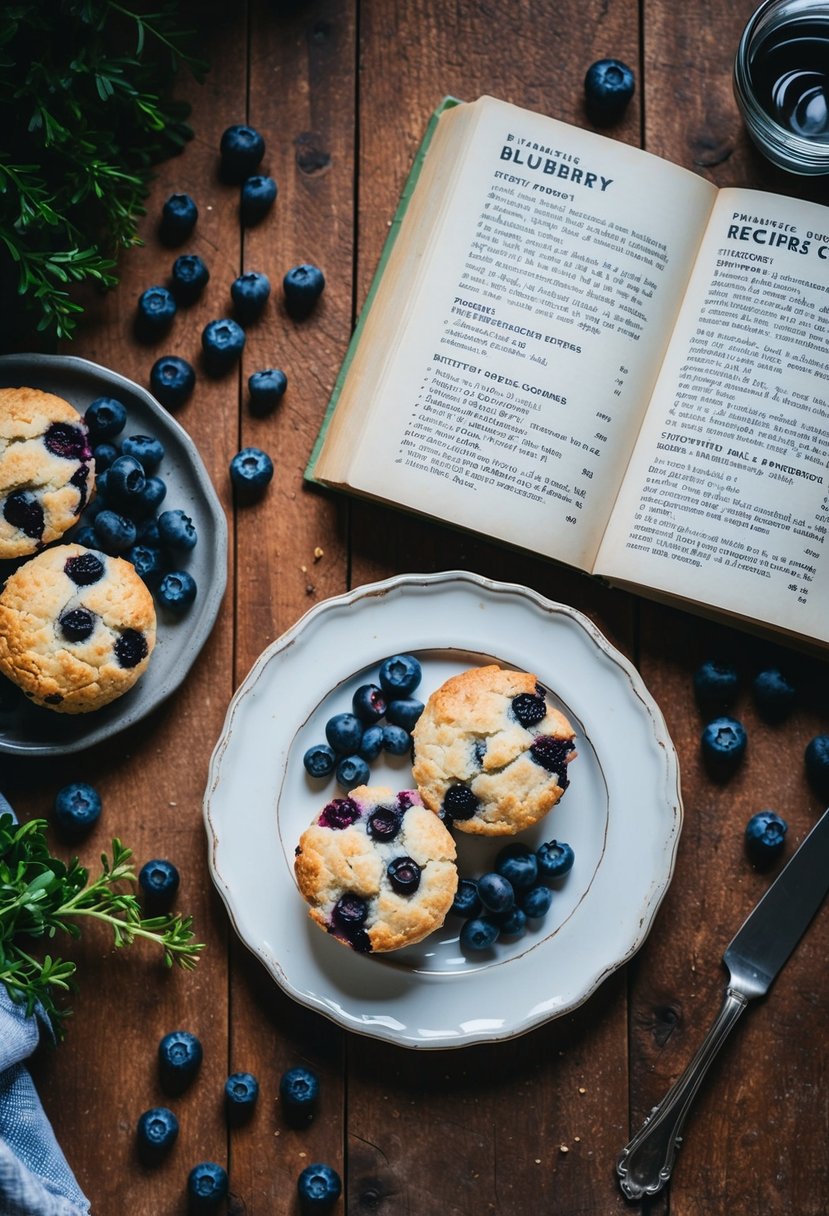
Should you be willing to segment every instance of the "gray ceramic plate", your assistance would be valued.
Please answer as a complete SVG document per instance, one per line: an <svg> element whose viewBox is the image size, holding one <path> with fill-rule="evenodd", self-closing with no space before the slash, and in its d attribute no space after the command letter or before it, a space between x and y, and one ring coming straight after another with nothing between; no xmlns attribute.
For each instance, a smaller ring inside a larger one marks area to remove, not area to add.
<svg viewBox="0 0 829 1216"><path fill-rule="evenodd" d="M160 438L166 450L160 473L168 487L163 509L181 507L192 517L200 540L185 564L197 582L198 592L195 603L183 620L171 620L159 611L157 642L149 667L133 689L104 709L81 715L63 715L33 706L10 684L0 676L0 754L47 755L74 752L92 746L139 721L179 688L209 635L216 618L225 589L227 574L227 528L225 515L196 448L186 432L146 390L117 373L75 356L18 355L0 356L0 387L27 385L53 392L70 402L81 414L98 395L114 396L126 406L128 417L123 435L148 434Z"/></svg>

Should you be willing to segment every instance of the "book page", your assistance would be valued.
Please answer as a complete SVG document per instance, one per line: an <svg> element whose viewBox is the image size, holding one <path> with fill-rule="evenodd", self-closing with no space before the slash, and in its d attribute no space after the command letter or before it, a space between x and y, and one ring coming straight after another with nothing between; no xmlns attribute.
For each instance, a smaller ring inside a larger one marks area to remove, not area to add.
<svg viewBox="0 0 829 1216"><path fill-rule="evenodd" d="M334 415L336 442L325 442L316 475L587 569L591 565L660 364L716 191L698 176L635 148L484 97L445 112L365 324ZM440 181L434 161L441 125L468 123L464 149L443 174L453 173L449 190L429 195L428 184ZM342 469L345 428L351 428L349 468Z"/></svg>
<svg viewBox="0 0 829 1216"><path fill-rule="evenodd" d="M829 553L825 542L829 519L829 209L818 205L755 191L722 190L717 201L677 329L595 567L600 574L633 581L805 637L829 640Z"/></svg>

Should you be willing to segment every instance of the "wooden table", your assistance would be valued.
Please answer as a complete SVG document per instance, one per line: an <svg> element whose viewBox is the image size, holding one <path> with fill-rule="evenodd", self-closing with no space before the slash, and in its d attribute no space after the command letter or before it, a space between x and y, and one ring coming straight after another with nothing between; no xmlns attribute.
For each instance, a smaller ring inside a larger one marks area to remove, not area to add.
<svg viewBox="0 0 829 1216"><path fill-rule="evenodd" d="M375 506L308 492L301 475L427 116L446 93L470 99L487 92L583 126L582 80L592 60L615 55L636 67L637 96L614 136L678 162L720 185L738 184L821 197L822 187L774 172L749 145L730 91L732 55L754 1L570 0L497 4L484 0L314 0L292 4L253 0L200 9L212 68L204 87L183 78L196 136L181 156L159 166L144 225L146 244L123 259L121 287L93 304L70 350L145 383L156 352L134 342L131 325L139 292L168 276L172 255L155 236L161 204L174 190L192 193L202 211L193 244L211 268L207 296L176 319L174 350L193 359L205 321L227 311L229 284L242 269L261 269L277 284L288 266L307 259L324 267L328 286L316 316L296 325L274 306L250 331L240 378L201 379L195 397L178 415L202 454L227 513L231 540L228 589L216 627L184 688L152 717L109 745L44 764L2 759L0 786L22 815L49 815L55 791L68 780L90 780L104 796L104 816L80 853L92 866L116 833L143 858L169 856L182 870L181 908L192 912L206 951L196 973L162 973L153 951L115 952L108 937L92 932L75 948L80 982L65 1044L41 1050L33 1070L56 1133L96 1213L184 1214L186 1174L194 1163L211 1158L229 1168L234 1212L257 1216L296 1212L295 1181L304 1164L328 1160L345 1178L339 1212L421 1216L605 1215L626 1210L612 1168L622 1144L686 1064L720 1002L722 950L769 881L746 861L741 837L749 814L771 805L789 820L791 850L823 809L803 776L803 746L827 730L826 665L632 597L570 572ZM264 647L325 598L394 573L455 568L516 582L584 611L636 665L664 713L681 759L686 820L673 881L645 947L580 1009L513 1041L446 1052L412 1052L348 1033L287 999L239 942L210 880L201 811L208 761L232 694ZM801 944L767 1001L754 1008L722 1055L697 1102L670 1188L645 1208L674 1216L818 1216L829 1211L827 1006L829 941L825 911ZM762 723L746 694L739 708L750 734L749 760L733 781L716 786L704 774L697 751L702 722L690 683L697 663L713 653L734 659L746 675L783 657L804 688L796 713L781 727ZM138 1114L160 1101L155 1062L158 1039L179 1026L198 1033L206 1052L200 1081L176 1103L183 1130L170 1160L154 1171L138 1165L134 1141ZM216 177L219 134L238 120L262 130L280 196L271 220L240 235L234 194ZM235 511L228 481L228 460L244 443L265 447L276 460L276 478L260 505ZM280 1073L299 1062L319 1071L324 1094L316 1121L303 1132L287 1127L276 1102ZM221 1109L224 1079L240 1068L254 1072L262 1085L259 1109L250 1125L229 1132ZM242 386L251 370L273 365L286 369L290 387L281 409L266 420L250 416Z"/></svg>

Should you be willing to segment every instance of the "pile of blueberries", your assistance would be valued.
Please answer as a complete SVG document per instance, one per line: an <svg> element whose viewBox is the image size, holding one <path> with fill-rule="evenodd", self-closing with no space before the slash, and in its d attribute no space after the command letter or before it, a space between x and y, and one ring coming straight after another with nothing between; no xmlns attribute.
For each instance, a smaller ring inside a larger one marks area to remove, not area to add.
<svg viewBox="0 0 829 1216"><path fill-rule="evenodd" d="M370 776L370 764L383 752L396 756L410 755L412 750L412 731L424 708L423 703L411 695L421 683L422 670L418 659L409 654L398 654L386 659L380 666L377 683L367 683L359 686L353 695L351 712L341 712L328 719L325 726L326 743L318 743L308 748L303 757L304 768L313 778L327 778L334 772L338 783L347 791L367 783Z"/></svg>
<svg viewBox="0 0 829 1216"><path fill-rule="evenodd" d="M79 525L71 534L71 539L85 547L126 558L149 587L159 605L175 616L184 616L196 598L197 586L192 574L181 566L197 543L197 533L191 518L180 508L159 510L166 497L167 487L159 472L165 453L163 444L157 438L141 434L120 438L128 419L124 404L113 397L102 396L91 402L84 415L93 449L96 471L96 495L83 512Z"/></svg>

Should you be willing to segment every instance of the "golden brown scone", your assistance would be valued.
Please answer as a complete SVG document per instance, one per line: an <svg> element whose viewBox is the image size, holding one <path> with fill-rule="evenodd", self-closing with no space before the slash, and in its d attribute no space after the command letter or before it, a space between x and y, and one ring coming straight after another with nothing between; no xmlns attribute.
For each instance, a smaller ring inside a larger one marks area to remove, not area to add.
<svg viewBox="0 0 829 1216"><path fill-rule="evenodd" d="M8 579L0 597L0 671L20 687L34 703L64 713L76 714L99 709L130 689L146 669L156 638L156 618L152 596L130 562L76 544L55 546L24 562Z"/></svg>
<svg viewBox="0 0 829 1216"><path fill-rule="evenodd" d="M85 420L71 405L57 396L32 387L0 388L0 558L15 558L32 554L61 537L75 522L94 491L94 463Z"/></svg>
<svg viewBox="0 0 829 1216"><path fill-rule="evenodd" d="M490 665L469 670L451 678L432 694L414 729L414 751L413 776L425 806L449 819L456 828L467 833L494 836L515 834L537 823L559 800L568 784L567 766L574 757L574 731L564 715L550 704L535 675Z"/></svg>
<svg viewBox="0 0 829 1216"><path fill-rule="evenodd" d="M386 952L416 943L441 926L455 896L458 881L455 843L442 821L423 807L416 791L393 792L390 788L361 786L327 804L301 838L295 854L295 874L300 891L309 904L311 918L322 928L358 952Z"/></svg>

